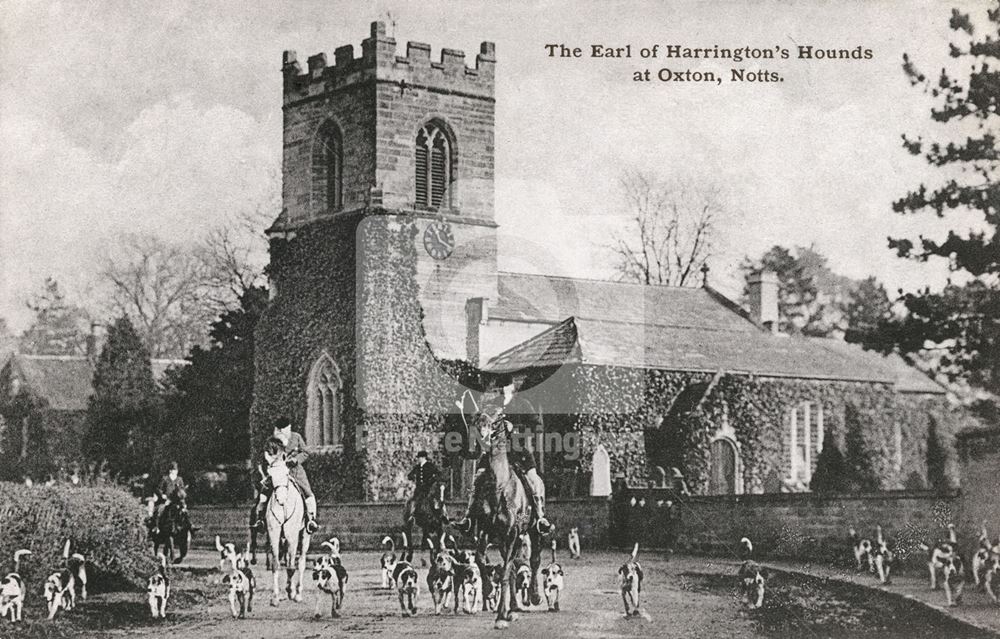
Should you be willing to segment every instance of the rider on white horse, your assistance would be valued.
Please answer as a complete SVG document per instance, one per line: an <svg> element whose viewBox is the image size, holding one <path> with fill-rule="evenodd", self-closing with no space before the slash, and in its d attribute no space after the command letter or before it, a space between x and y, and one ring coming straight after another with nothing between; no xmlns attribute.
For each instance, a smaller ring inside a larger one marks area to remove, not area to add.
<svg viewBox="0 0 1000 639"><path fill-rule="evenodd" d="M289 476L302 493L307 513L306 532L311 535L315 533L319 526L316 520L317 504L307 477L303 464L308 458L308 454L305 449L305 442L302 437L291 429L291 421L282 418L275 421L272 436L283 443L285 451L285 462L289 469ZM259 486L259 496L256 514L256 519L252 527L262 531L264 527L264 516L267 502L273 487L265 472L264 477Z"/></svg>
<svg viewBox="0 0 1000 639"><path fill-rule="evenodd" d="M521 435L521 445L513 447L508 453L513 466L523 478L531 497L536 518L536 529L543 534L551 533L552 527L544 513L545 486L537 471L533 451L524 445L525 435L533 434L541 424L540 418L530 403L525 399L515 397L516 383L512 378L501 378L502 393L496 396L484 399L484 405L481 410L482 415L494 422L507 420ZM489 465L487 451L478 460L476 473L469 496L465 517L454 525L460 530L467 531L472 528L468 514L471 510L474 502L476 481Z"/></svg>

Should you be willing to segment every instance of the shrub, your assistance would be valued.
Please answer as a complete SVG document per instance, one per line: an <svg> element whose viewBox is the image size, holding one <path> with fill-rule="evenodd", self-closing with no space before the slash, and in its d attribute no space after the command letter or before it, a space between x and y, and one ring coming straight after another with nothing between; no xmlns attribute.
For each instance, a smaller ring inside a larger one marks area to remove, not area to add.
<svg viewBox="0 0 1000 639"><path fill-rule="evenodd" d="M145 513L141 504L125 490L117 487L77 487L64 485L27 487L21 484L0 482L0 564L10 570L14 551L23 547L32 550L32 556L23 560L21 572L32 590L39 588L49 573L61 564L62 550L67 539L72 541L72 551L82 553L88 561L89 576L95 590L141 587L156 566L146 539Z"/></svg>
<svg viewBox="0 0 1000 639"><path fill-rule="evenodd" d="M811 491L819 493L835 493L846 492L850 489L848 473L848 469L843 456L835 442L828 442L824 446L818 457L815 471L810 484Z"/></svg>

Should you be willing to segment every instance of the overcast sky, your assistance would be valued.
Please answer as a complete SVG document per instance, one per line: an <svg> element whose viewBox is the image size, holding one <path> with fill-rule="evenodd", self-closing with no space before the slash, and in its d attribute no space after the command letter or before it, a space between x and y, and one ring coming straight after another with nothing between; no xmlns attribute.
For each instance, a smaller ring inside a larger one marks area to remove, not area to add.
<svg viewBox="0 0 1000 639"><path fill-rule="evenodd" d="M637 166L722 186L736 221L725 227L723 252L712 260L713 277L725 288L738 293L735 268L742 256L758 254L773 244L814 244L845 276L877 275L893 289L942 284L946 274L939 264L923 267L895 258L886 247L886 235L935 232L941 222L892 214L890 203L933 173L900 147L900 133L935 133L928 116L931 100L909 85L900 68L903 51L932 74L947 63L949 4L938 2L649 2L537 2L520 4L400 2L342 3L72 1L0 0L0 315L21 329L29 319L23 301L49 275L57 276L76 297L82 297L106 246L122 231L154 232L174 241L191 241L213 220L268 199L281 153L281 51L297 49L300 59L350 43L358 52L371 22L392 12L400 56L407 40L429 42L435 59L441 47L465 49L470 65L482 40L497 42L496 195L503 268L595 277L609 274L598 247L622 221L614 186L623 166ZM543 44L592 45L661 45L790 48L805 45L873 49L873 60L745 62L737 67L770 69L784 76L782 84L702 84L633 83L635 69L658 68L728 71L728 61L550 59ZM516 251L527 240L546 251Z"/></svg>

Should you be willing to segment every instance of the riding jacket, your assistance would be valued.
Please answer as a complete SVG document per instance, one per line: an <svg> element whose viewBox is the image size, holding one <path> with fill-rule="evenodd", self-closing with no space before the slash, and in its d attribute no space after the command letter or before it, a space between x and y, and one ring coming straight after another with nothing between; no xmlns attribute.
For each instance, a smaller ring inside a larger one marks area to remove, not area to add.
<svg viewBox="0 0 1000 639"><path fill-rule="evenodd" d="M419 464L415 465L408 475L408 479L416 484L414 494L421 494L433 488L438 481L440 476L440 472L434 463L429 460L423 464Z"/></svg>
<svg viewBox="0 0 1000 639"><path fill-rule="evenodd" d="M512 433L520 435L516 440L512 440L512 445L509 451L509 458L523 473L536 467L533 451L526 446L526 438L539 431L542 423L539 415L532 405L528 400L515 396L493 420L508 420L513 426ZM477 465L481 468L488 465L488 455L484 452Z"/></svg>
<svg viewBox="0 0 1000 639"><path fill-rule="evenodd" d="M171 480L169 476L165 475L161 480L157 490L157 496L162 503L173 498L175 494L179 492L182 494L186 492L186 486L183 478L179 476L175 479Z"/></svg>
<svg viewBox="0 0 1000 639"><path fill-rule="evenodd" d="M306 443L299 433L292 431L285 447L285 461L289 468L289 476L302 492L304 498L310 498L313 494L303 464L308 459L309 455L306 449ZM262 492L269 493L272 488L268 480L262 482L261 488Z"/></svg>

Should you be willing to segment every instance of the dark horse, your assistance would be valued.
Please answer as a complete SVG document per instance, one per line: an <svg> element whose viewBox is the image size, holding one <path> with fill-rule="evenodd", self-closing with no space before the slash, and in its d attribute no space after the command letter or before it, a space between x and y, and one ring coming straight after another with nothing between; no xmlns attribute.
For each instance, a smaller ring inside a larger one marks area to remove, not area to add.
<svg viewBox="0 0 1000 639"><path fill-rule="evenodd" d="M420 528L422 536L421 545L430 545L430 559L433 560L434 551L433 542L441 538L447 518L444 497L445 486L439 483L436 487L415 495L405 508L403 518L403 530L406 534L410 545L402 551L402 559L412 563L414 542L412 531L414 525ZM430 544L423 544L426 540Z"/></svg>
<svg viewBox="0 0 1000 639"><path fill-rule="evenodd" d="M481 411L467 390L463 403L471 404L476 414L471 427L479 428L480 440L487 448L488 466L476 477L472 507L468 514L478 541L477 550L480 560L485 556L487 545L492 544L501 552L501 591L495 623L495 628L505 628L513 618L512 612L517 611L517 602L510 597L513 589L513 561L521 551L521 536L527 534L531 542L530 565L532 576L530 591L531 604L537 605L541 600L538 584L538 577L542 544L536 525L534 510L523 480L515 471L509 459L512 425L497 413Z"/></svg>
<svg viewBox="0 0 1000 639"><path fill-rule="evenodd" d="M192 534L197 530L191 524L186 505L186 494L179 489L169 496L169 502L161 511L151 535L154 547L154 554L158 554L160 546L163 546L164 553L172 563L180 563L185 557L190 546ZM179 554L176 559L174 555L175 549Z"/></svg>

